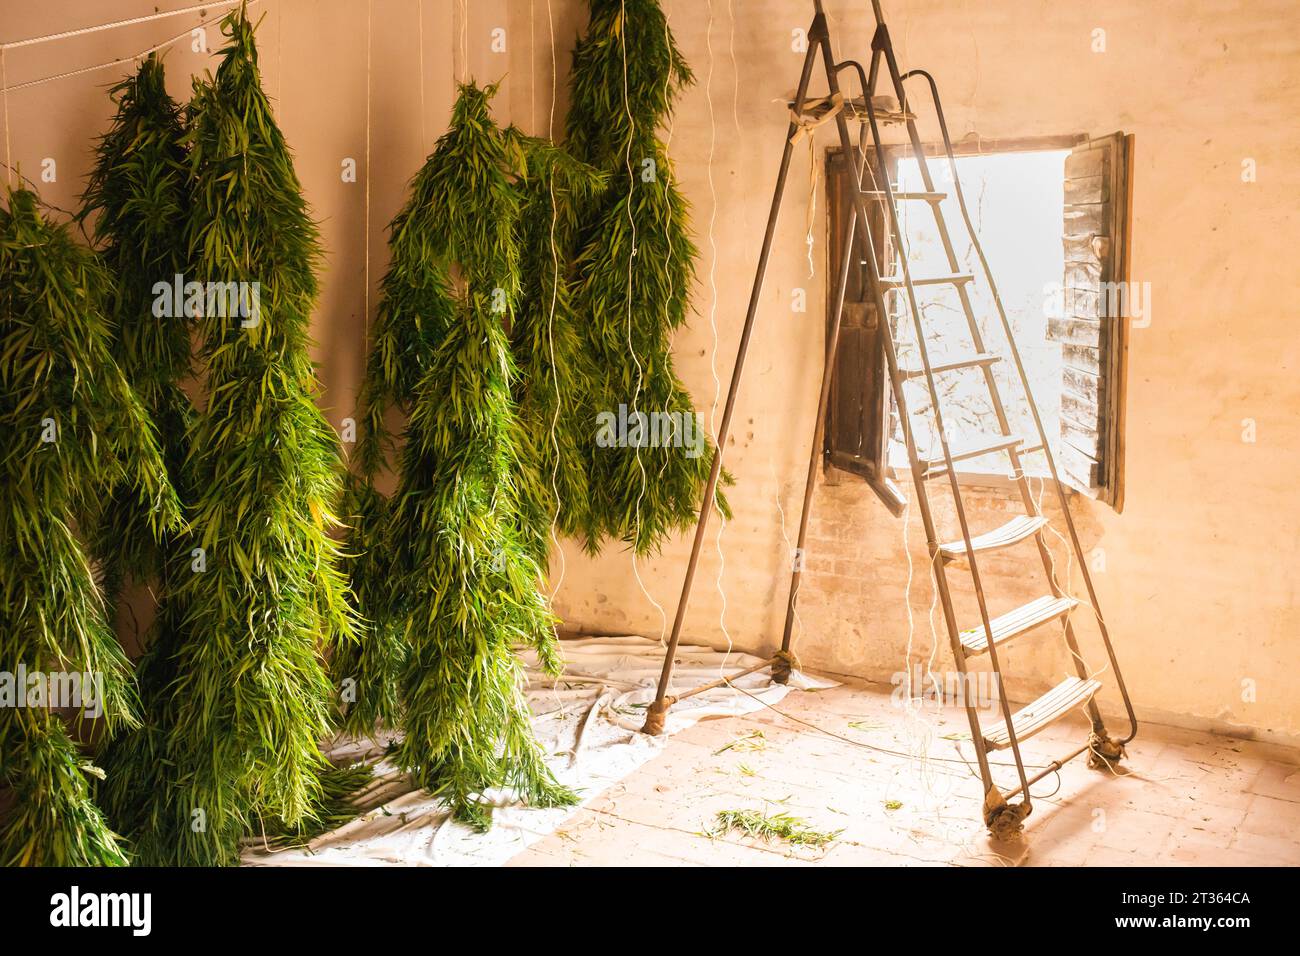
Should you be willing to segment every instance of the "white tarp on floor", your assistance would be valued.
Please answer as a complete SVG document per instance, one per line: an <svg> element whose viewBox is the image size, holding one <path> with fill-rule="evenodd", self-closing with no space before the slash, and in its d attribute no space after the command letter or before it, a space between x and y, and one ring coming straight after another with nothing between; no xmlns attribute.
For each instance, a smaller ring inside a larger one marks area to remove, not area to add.
<svg viewBox="0 0 1300 956"><path fill-rule="evenodd" d="M588 801L660 753L666 739L639 734L647 705L653 698L664 654L660 642L632 636L564 640L565 674L557 680L542 674L531 651L523 656L528 666L528 699L533 711L535 732L558 779ZM500 865L561 825L576 808L532 809L517 805L506 792L491 794L493 827L483 834L451 820L443 804L420 791L412 791L405 777L382 761L363 804L376 807L347 825L315 840L308 847L277 851L258 845L245 849L244 865ZM793 689L833 686L795 671L788 685L773 684L766 668L733 682L749 694L725 686L675 704L666 722L668 736L704 718L745 714L777 702ZM758 663L758 658L685 645L677 650L673 688L690 689ZM330 750L334 762L379 756L386 740L343 740Z"/></svg>

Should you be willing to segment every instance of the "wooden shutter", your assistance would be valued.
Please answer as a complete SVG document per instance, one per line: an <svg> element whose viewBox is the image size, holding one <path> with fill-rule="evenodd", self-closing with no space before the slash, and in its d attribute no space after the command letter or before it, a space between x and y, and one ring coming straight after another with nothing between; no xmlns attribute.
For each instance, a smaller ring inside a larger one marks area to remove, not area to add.
<svg viewBox="0 0 1300 956"><path fill-rule="evenodd" d="M1048 338L1062 344L1061 437L1057 467L1063 482L1122 511L1124 401L1128 337L1129 237L1133 136L1118 133L1077 146L1065 160L1063 231L1064 255L1064 315L1049 321Z"/></svg>
<svg viewBox="0 0 1300 956"><path fill-rule="evenodd" d="M868 265L859 252L850 271L824 432L824 452L826 464L863 478L895 515L901 514L905 499L887 475L886 459L889 431L889 402L880 319L871 297ZM827 267L827 335L834 320L836 274L843 256L847 224L853 208L854 177L851 162L837 149L828 151L826 173L828 214ZM889 254L884 206L878 202L870 204L870 228L882 274L888 274ZM863 231L859 223L856 244L861 251Z"/></svg>

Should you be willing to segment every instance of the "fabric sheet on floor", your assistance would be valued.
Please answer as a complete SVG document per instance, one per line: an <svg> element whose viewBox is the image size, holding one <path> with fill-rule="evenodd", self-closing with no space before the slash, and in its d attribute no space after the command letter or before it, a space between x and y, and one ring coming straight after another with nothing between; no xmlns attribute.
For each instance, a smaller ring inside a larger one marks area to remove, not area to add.
<svg viewBox="0 0 1300 956"><path fill-rule="evenodd" d="M640 734L647 704L652 702L663 659L661 642L635 636L569 639L561 642L566 665L564 675L553 679L541 672L531 651L522 655L527 667L527 691L535 732L558 779L588 801L659 754L670 736L705 718L743 715L777 703L791 691L831 687L833 683L793 672L788 685L774 684L766 668L733 681L747 693L725 686L674 704L668 716L663 737ZM243 853L243 865L334 865L497 866L557 829L578 808L534 809L518 805L507 791L490 793L493 826L483 834L453 820L442 802L412 788L403 774L381 759L373 782L361 798L367 811L356 820L299 848L275 850L254 839ZM759 663L759 658L696 646L678 647L672 688L686 690ZM382 757L387 739L340 739L328 752L335 764Z"/></svg>

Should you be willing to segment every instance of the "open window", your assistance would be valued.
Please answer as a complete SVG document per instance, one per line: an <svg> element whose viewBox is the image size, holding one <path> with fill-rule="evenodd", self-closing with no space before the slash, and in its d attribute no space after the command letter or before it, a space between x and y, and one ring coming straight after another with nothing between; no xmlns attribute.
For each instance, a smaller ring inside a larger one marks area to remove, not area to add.
<svg viewBox="0 0 1300 956"><path fill-rule="evenodd" d="M900 515L907 500L889 476L887 463L890 433L890 400L880 317L871 295L868 264L858 252L851 265L846 288L839 343L832 378L824 434L824 453L827 464L863 478L895 515ZM851 159L838 149L831 149L827 156L828 258L827 330L829 335L834 319L836 274L844 255L845 229L853 210L855 177ZM882 203L871 203L869 207L869 235L874 238L880 274L888 274L890 254L886 214ZM875 174L875 160L870 157L871 172Z"/></svg>
<svg viewBox="0 0 1300 956"><path fill-rule="evenodd" d="M1061 344L1063 364L1058 465L1063 480L1080 491L1104 501L1120 512L1123 505L1124 422L1129 321L1150 305L1142 301L1129 277L1130 213L1132 174L1132 136L1118 133L1077 146L1065 159L1063 226L1065 261L1061 315L1048 321L1048 338Z"/></svg>
<svg viewBox="0 0 1300 956"><path fill-rule="evenodd" d="M1062 482L1119 510L1123 502L1123 437L1128 317L1137 314L1128 269L1132 137L1118 134L1096 140L1076 137L979 143L957 148L957 165L970 213L999 289ZM825 464L861 476L896 514L904 499L890 476L907 470L907 459L884 364L884 339L870 294L867 263L856 260L849 281L825 430ZM1005 357L992 368L1015 435L1038 436L979 261L963 225L957 200L952 194L941 205L961 269L977 275L970 299L988 350ZM943 375L941 400L951 441L986 434L993 419L981 370L971 369ZM918 293L931 361L970 352L965 316L953 288L927 287ZM933 214L924 203L905 203L900 210L913 277L951 272ZM852 203L852 168L834 149L827 159L829 286L833 286ZM889 316L902 366L920 366L912 324L896 294L887 303L899 313ZM956 463L960 481L986 484L1007 480L1006 457L992 455ZM887 172L896 189L921 191L919 168L908 147L886 150ZM888 225L883 204L872 205L870 225L883 275L899 271L885 237ZM922 386L908 391L919 447L935 444L925 429L928 396ZM936 189L950 192L946 158L929 161ZM1046 476L1046 457L1037 452L1022 459L1029 475ZM833 287L828 296L828 325L833 319Z"/></svg>

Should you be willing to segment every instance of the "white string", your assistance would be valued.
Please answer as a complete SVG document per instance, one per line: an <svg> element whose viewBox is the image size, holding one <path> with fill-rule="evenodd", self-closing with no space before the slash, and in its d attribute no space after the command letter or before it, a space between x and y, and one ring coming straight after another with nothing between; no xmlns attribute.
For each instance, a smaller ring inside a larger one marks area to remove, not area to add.
<svg viewBox="0 0 1300 956"><path fill-rule="evenodd" d="M7 177L8 186L12 189L14 172L13 168L10 135L9 98L9 89L7 83L7 69L5 57L5 49L0 46L0 90L3 96L3 108L5 139L5 150Z"/></svg>
<svg viewBox="0 0 1300 956"><path fill-rule="evenodd" d="M278 121L282 127L284 120L283 97L282 97L284 70L282 50L283 26L283 12L288 0L282 0L276 6L276 51L277 83L275 108Z"/></svg>
<svg viewBox="0 0 1300 956"><path fill-rule="evenodd" d="M809 154L810 180L809 187L809 201L806 225L806 236L807 256L809 268L808 276L809 280L815 277L815 261L814 257L815 235L815 221L817 204L818 166L815 144L815 137L810 133L807 138Z"/></svg>
<svg viewBox="0 0 1300 956"><path fill-rule="evenodd" d="M460 0L460 43L461 63L460 78L463 83L469 75L468 62L468 48L467 31L468 11L467 0Z"/></svg>
<svg viewBox="0 0 1300 956"><path fill-rule="evenodd" d="M790 556L792 563L804 557L796 554L796 550L788 534L785 511L781 501L781 487L774 464L769 455L769 463L776 486L776 492L774 499L779 515L781 535L786 546L786 553ZM793 609L793 618L791 647L794 647L795 639L803 633L803 625L797 602L799 592L802 587L803 569L801 568L799 584L792 592L789 598L790 605Z"/></svg>
<svg viewBox="0 0 1300 956"><path fill-rule="evenodd" d="M1048 560L1048 573L1053 584L1060 593L1087 606L1093 613L1099 624L1105 625L1099 610L1089 599L1078 597L1071 592L1074 551L1068 540L1055 529L1050 521L1044 525L1065 547L1067 559L1066 572L1066 583L1062 585L1056 574L1055 556L1050 548L1045 547ZM1069 649L1067 644L1067 650L1084 668L1088 675L1088 679L1096 679L1110 669L1109 659L1099 670L1093 671L1081 651L1077 654ZM1031 497L1034 501L1036 511L1042 515L1042 500L1045 494L1046 477L1039 477L1039 489L1036 498L1033 493L1032 477L1028 479ZM1061 635L1064 637L1064 626Z"/></svg>
<svg viewBox="0 0 1300 956"><path fill-rule="evenodd" d="M423 6L424 0L416 0L419 79L421 126L421 153L423 154L428 148L426 94L423 18Z"/></svg>
<svg viewBox="0 0 1300 956"><path fill-rule="evenodd" d="M530 129L535 135L537 130L536 121L536 71L535 67L536 57L535 28L535 0L529 0L529 85L530 107Z"/></svg>
<svg viewBox="0 0 1300 956"><path fill-rule="evenodd" d="M371 278L370 270L371 192L372 74L372 28L373 0L367 0L366 59L365 161L364 212L363 317L363 326L365 341L369 342L370 304L370 294Z"/></svg>
<svg viewBox="0 0 1300 956"><path fill-rule="evenodd" d="M636 368L636 385L633 397L633 412L639 412L639 399L643 386L643 369L635 350L632 335L632 291L633 269L637 246L637 231L633 208L635 185L631 153L636 121L631 113L626 40L626 0L620 0L619 36L622 61L623 103L628 124L628 134L625 150L625 166L628 182L628 192L626 198L627 214L631 237L631 247L628 258L626 300L626 333L628 349ZM640 573L637 556L641 526L641 507L647 488L647 477L639 442L634 447L634 457L640 472L641 485L635 507L633 544L631 558L633 573L643 594L657 610L661 619L660 643L663 644L667 628L667 616L663 607L648 590ZM665 309L671 295L671 291L665 298Z"/></svg>
<svg viewBox="0 0 1300 956"><path fill-rule="evenodd" d="M716 120L712 96L712 85L715 63L712 41L714 18L713 0L707 0L706 46L708 66L706 71L705 94L709 118L710 136L706 169L710 200L710 215L707 228L707 237L710 250L709 277L710 296L709 319L711 331L710 370L715 386L710 412L709 432L717 436L716 415L721 396L721 381L717 366L717 360L720 342L717 321L718 291L716 276L718 253L715 233L718 199L714 170L717 136ZM714 585L720 597L719 626L728 646L719 665L719 677L723 676L734 644L725 620L728 603L724 585L725 559L722 542L726 526L726 516L720 512L718 518L718 528L715 538L715 548L719 563ZM714 453L721 454L721 447Z"/></svg>
<svg viewBox="0 0 1300 956"><path fill-rule="evenodd" d="M550 364L555 395L555 404L549 430L553 454L551 488L555 508L550 527L550 535L554 551L560 563L560 571L551 589L550 598L553 605L567 574L567 561L558 533L558 524L562 506L558 484L560 449L557 432L562 398L555 359L553 325L557 305L560 267L556 238L556 221L558 214L554 183L554 171L549 182L551 210L549 241L552 258L552 292L547 329ZM557 96L557 80L554 50L554 30L551 0L547 0L547 12L551 57L551 95L547 134L547 139L553 142L554 132L555 103ZM531 37L531 8L530 4L530 41Z"/></svg>
<svg viewBox="0 0 1300 956"><path fill-rule="evenodd" d="M13 85L4 84L4 93L28 88L63 79L117 66L132 61L141 59L152 53L157 52L183 39L191 36L193 28L176 35L158 44L137 53L87 67L38 78ZM222 19L223 15L199 21L198 27L208 26ZM250 8L264 1L263 0L247 0ZM20 46L32 41L20 41L9 46Z"/></svg>
<svg viewBox="0 0 1300 956"><path fill-rule="evenodd" d="M45 43L158 20L194 12L205 11L214 7L228 7L238 4L242 0L214 0L210 2L187 7L73 30L6 43L0 43L0 49L11 49Z"/></svg>

